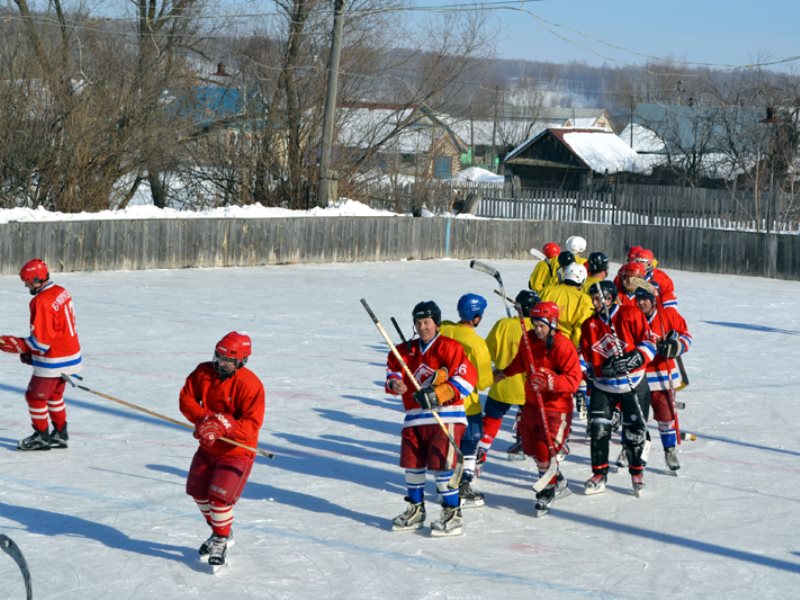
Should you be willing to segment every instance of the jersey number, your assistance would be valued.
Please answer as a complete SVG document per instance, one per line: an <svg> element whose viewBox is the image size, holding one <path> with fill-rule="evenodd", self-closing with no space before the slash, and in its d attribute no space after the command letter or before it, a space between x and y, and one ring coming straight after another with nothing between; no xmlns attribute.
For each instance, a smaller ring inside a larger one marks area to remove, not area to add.
<svg viewBox="0 0 800 600"><path fill-rule="evenodd" d="M75 337L75 320L74 305L71 299L66 306L66 321L71 337Z"/></svg>

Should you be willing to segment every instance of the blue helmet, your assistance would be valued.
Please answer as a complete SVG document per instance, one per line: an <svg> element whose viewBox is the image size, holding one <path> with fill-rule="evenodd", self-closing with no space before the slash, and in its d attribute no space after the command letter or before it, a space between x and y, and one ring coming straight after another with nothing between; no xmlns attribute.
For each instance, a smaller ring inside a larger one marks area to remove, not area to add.
<svg viewBox="0 0 800 600"><path fill-rule="evenodd" d="M485 298L476 294L469 293L462 296L458 301L457 308L460 319L464 321L470 321L479 316L482 316L488 304Z"/></svg>

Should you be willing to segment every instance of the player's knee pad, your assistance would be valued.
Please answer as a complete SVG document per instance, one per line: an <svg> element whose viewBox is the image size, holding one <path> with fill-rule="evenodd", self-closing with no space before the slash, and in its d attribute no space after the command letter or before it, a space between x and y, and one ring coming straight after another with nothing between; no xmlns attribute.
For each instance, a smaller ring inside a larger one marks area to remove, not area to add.
<svg viewBox="0 0 800 600"><path fill-rule="evenodd" d="M631 426L625 426L623 429L625 442L633 446L639 446L644 444L646 437L646 430L642 428Z"/></svg>
<svg viewBox="0 0 800 600"><path fill-rule="evenodd" d="M612 430L611 421L610 419L602 418L593 418L590 425L591 438L598 440L611 437Z"/></svg>

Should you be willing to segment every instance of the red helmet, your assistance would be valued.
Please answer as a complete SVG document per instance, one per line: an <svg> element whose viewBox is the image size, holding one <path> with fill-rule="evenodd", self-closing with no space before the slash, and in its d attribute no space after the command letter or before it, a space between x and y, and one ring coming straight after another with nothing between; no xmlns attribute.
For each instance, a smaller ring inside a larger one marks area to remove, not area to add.
<svg viewBox="0 0 800 600"><path fill-rule="evenodd" d="M19 274L21 279L26 285L32 283L43 283L49 279L49 274L47 266L44 261L38 258L35 258L25 263L21 269Z"/></svg>
<svg viewBox="0 0 800 600"><path fill-rule="evenodd" d="M252 344L251 339L248 335L233 331L227 334L216 344L214 356L214 365L218 372L222 373L218 364L218 359L223 358L236 361L236 369L241 368L246 362L251 353Z"/></svg>
<svg viewBox="0 0 800 600"><path fill-rule="evenodd" d="M641 246L631 246L628 251L627 258L627 262L632 262L635 258L636 254L643 249Z"/></svg>
<svg viewBox="0 0 800 600"><path fill-rule="evenodd" d="M620 275L623 276L644 278L646 274L646 268L644 264L640 262L628 262L621 267L620 271Z"/></svg>
<svg viewBox="0 0 800 600"><path fill-rule="evenodd" d="M530 317L532 321L540 320L546 323L552 328L557 328L559 316L560 315L559 308L557 304L553 302L540 302L531 309Z"/></svg>
<svg viewBox="0 0 800 600"><path fill-rule="evenodd" d="M561 249L558 243L554 242L547 242L543 247L543 252L548 259L552 259L560 254Z"/></svg>
<svg viewBox="0 0 800 600"><path fill-rule="evenodd" d="M644 248L640 248L634 255L632 261L644 264L647 270L652 269L655 257L652 251Z"/></svg>

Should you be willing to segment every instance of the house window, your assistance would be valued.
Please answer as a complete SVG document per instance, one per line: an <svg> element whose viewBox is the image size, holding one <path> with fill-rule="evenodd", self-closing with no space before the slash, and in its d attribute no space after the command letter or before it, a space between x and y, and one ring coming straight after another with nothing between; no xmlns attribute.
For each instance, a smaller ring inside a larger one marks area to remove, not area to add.
<svg viewBox="0 0 800 600"><path fill-rule="evenodd" d="M444 156L435 157L434 166L434 179L448 179L452 177L452 157Z"/></svg>

